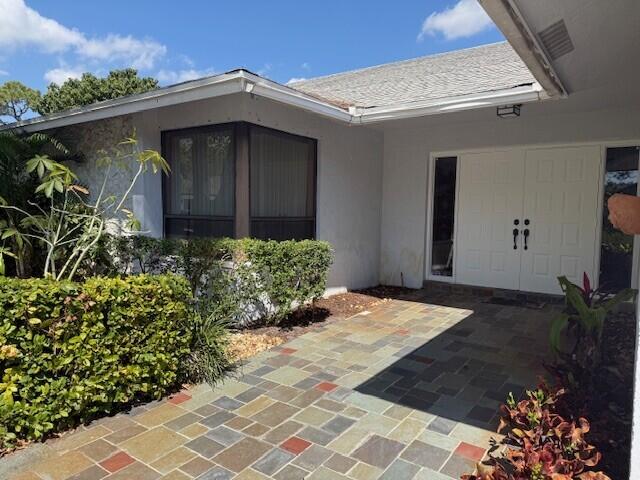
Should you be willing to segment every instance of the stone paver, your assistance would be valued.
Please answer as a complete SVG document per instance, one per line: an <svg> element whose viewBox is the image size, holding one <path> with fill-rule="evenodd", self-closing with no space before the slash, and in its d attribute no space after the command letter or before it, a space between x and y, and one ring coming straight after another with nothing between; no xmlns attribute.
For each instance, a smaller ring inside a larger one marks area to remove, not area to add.
<svg viewBox="0 0 640 480"><path fill-rule="evenodd" d="M363 313L319 327L281 346L259 355L243 366L240 373L213 389L201 384L167 398L100 421L71 433L4 457L0 464L0 478L42 480L143 478L147 479L266 479L285 480L312 479L412 479L449 480L470 472L485 453L496 426L498 405L512 390L517 397L527 387L535 384L546 351L548 324L555 307L530 309L487 303L478 296L432 296L417 290L410 299L382 302Z"/></svg>

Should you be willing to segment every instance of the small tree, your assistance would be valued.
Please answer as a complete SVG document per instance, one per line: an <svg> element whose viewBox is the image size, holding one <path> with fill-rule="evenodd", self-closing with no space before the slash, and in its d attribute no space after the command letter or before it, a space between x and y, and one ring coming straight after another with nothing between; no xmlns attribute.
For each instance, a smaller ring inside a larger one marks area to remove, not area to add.
<svg viewBox="0 0 640 480"><path fill-rule="evenodd" d="M146 92L158 88L158 81L151 77L139 77L136 70L131 68L111 71L107 77L101 79L90 73L84 73L80 79L69 79L61 85L53 83L49 85L47 91L38 102L37 111L44 115L53 113L75 107L79 107L101 101L113 99L128 95Z"/></svg>
<svg viewBox="0 0 640 480"><path fill-rule="evenodd" d="M17 228L0 230L0 238L6 239L16 235L44 244L46 258L42 266L43 276L61 279L73 279L82 263L101 239L110 222L118 222L117 218L124 216L126 221L124 227L129 230L139 230L139 223L125 205L139 177L151 167L154 173L161 171L167 174L170 167L157 151L149 150L140 150L134 134L117 145L112 152L104 152L98 163L106 171L100 188L92 200L87 189L78 184L76 175L66 166L44 155L37 155L26 163L26 172L37 175L39 182L34 193L45 198L47 206L43 207L34 202L28 202L38 213L34 214L18 206L10 204L0 197L0 209L13 212L20 217ZM121 195L107 195L107 187L113 167L120 167L132 162L136 165L130 183ZM6 249L0 253L6 254Z"/></svg>
<svg viewBox="0 0 640 480"><path fill-rule="evenodd" d="M32 89L17 81L9 81L0 86L0 117L5 116L11 117L15 121L20 121L29 110L35 111L40 99L40 91ZM0 123L4 123L0 118Z"/></svg>
<svg viewBox="0 0 640 480"><path fill-rule="evenodd" d="M19 134L12 131L0 132L0 194L0 198L10 199L14 205L33 214L37 211L28 203L33 200L41 206L45 206L44 197L34 198L33 193L38 184L37 178L26 171L26 163L37 155L50 154L52 158L64 160L70 158L70 152L65 146L52 136L43 133ZM28 238L22 236L19 231L19 217L14 210L0 210L0 228L3 238L0 239L8 243L15 260L15 272L18 277L27 278L31 273L31 258L39 253L34 250L33 245Z"/></svg>

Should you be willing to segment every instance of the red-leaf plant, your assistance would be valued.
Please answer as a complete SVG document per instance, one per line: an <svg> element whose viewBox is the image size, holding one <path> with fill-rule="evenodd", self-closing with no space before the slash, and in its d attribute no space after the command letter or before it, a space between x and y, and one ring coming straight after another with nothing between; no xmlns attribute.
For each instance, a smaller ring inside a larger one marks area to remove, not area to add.
<svg viewBox="0 0 640 480"><path fill-rule="evenodd" d="M601 456L594 446L586 441L585 436L589 431L589 422L584 418L579 418L577 422L567 420L555 412L558 400L564 393L564 389L553 389L542 383L536 390L526 392L528 398L517 403L511 394L506 404L501 406L501 419L498 432L508 429L503 442L505 449L500 457L492 457L484 464L478 464L477 475L463 475L462 480L610 480L608 476L601 472L586 471L599 463Z"/></svg>

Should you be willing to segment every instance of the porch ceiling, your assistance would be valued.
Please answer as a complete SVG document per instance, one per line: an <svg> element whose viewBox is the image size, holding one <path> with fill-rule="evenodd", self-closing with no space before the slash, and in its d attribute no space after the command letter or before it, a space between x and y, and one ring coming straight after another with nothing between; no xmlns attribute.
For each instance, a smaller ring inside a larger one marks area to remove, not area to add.
<svg viewBox="0 0 640 480"><path fill-rule="evenodd" d="M633 0L604 1L600 0L510 0L516 6L533 34L540 42L540 32L562 19L575 49L551 61L552 65L570 94L592 89L620 90L630 95L637 94L640 71L640 13L640 2Z"/></svg>

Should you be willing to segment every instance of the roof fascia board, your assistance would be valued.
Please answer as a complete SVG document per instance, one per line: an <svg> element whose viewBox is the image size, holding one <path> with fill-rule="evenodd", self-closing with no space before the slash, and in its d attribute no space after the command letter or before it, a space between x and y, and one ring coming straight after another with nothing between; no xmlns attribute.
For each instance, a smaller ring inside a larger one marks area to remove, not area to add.
<svg viewBox="0 0 640 480"><path fill-rule="evenodd" d="M266 98L310 111L326 117L346 122L351 123L353 119L352 115L348 112L340 108L317 99L294 89L263 78L249 72L242 72L245 80L244 91Z"/></svg>
<svg viewBox="0 0 640 480"><path fill-rule="evenodd" d="M414 102L407 104L365 109L358 117L358 123L366 124L390 120L440 114L510 104L528 103L549 98L538 83L530 85L478 94L466 95L432 101Z"/></svg>
<svg viewBox="0 0 640 480"><path fill-rule="evenodd" d="M133 98L119 99L49 116L3 126L0 130L19 129L28 133L113 117L192 101L244 92L266 98L349 124L367 124L391 120L441 114L459 111L516 103L526 103L549 98L538 83L519 87L476 94L466 95L434 100L370 108L351 108L347 111L298 91L248 72L240 70L236 72L194 82L178 85L159 92L155 91Z"/></svg>
<svg viewBox="0 0 640 480"><path fill-rule="evenodd" d="M113 117L198 100L241 92L242 90L238 75L234 73L206 79L207 81L182 84L129 97L99 103L85 107L7 125L3 129L19 129L28 133Z"/></svg>
<svg viewBox="0 0 640 480"><path fill-rule="evenodd" d="M565 86L553 67L551 62L513 0L477 0L502 32L534 76L550 97L566 97L568 92Z"/></svg>

